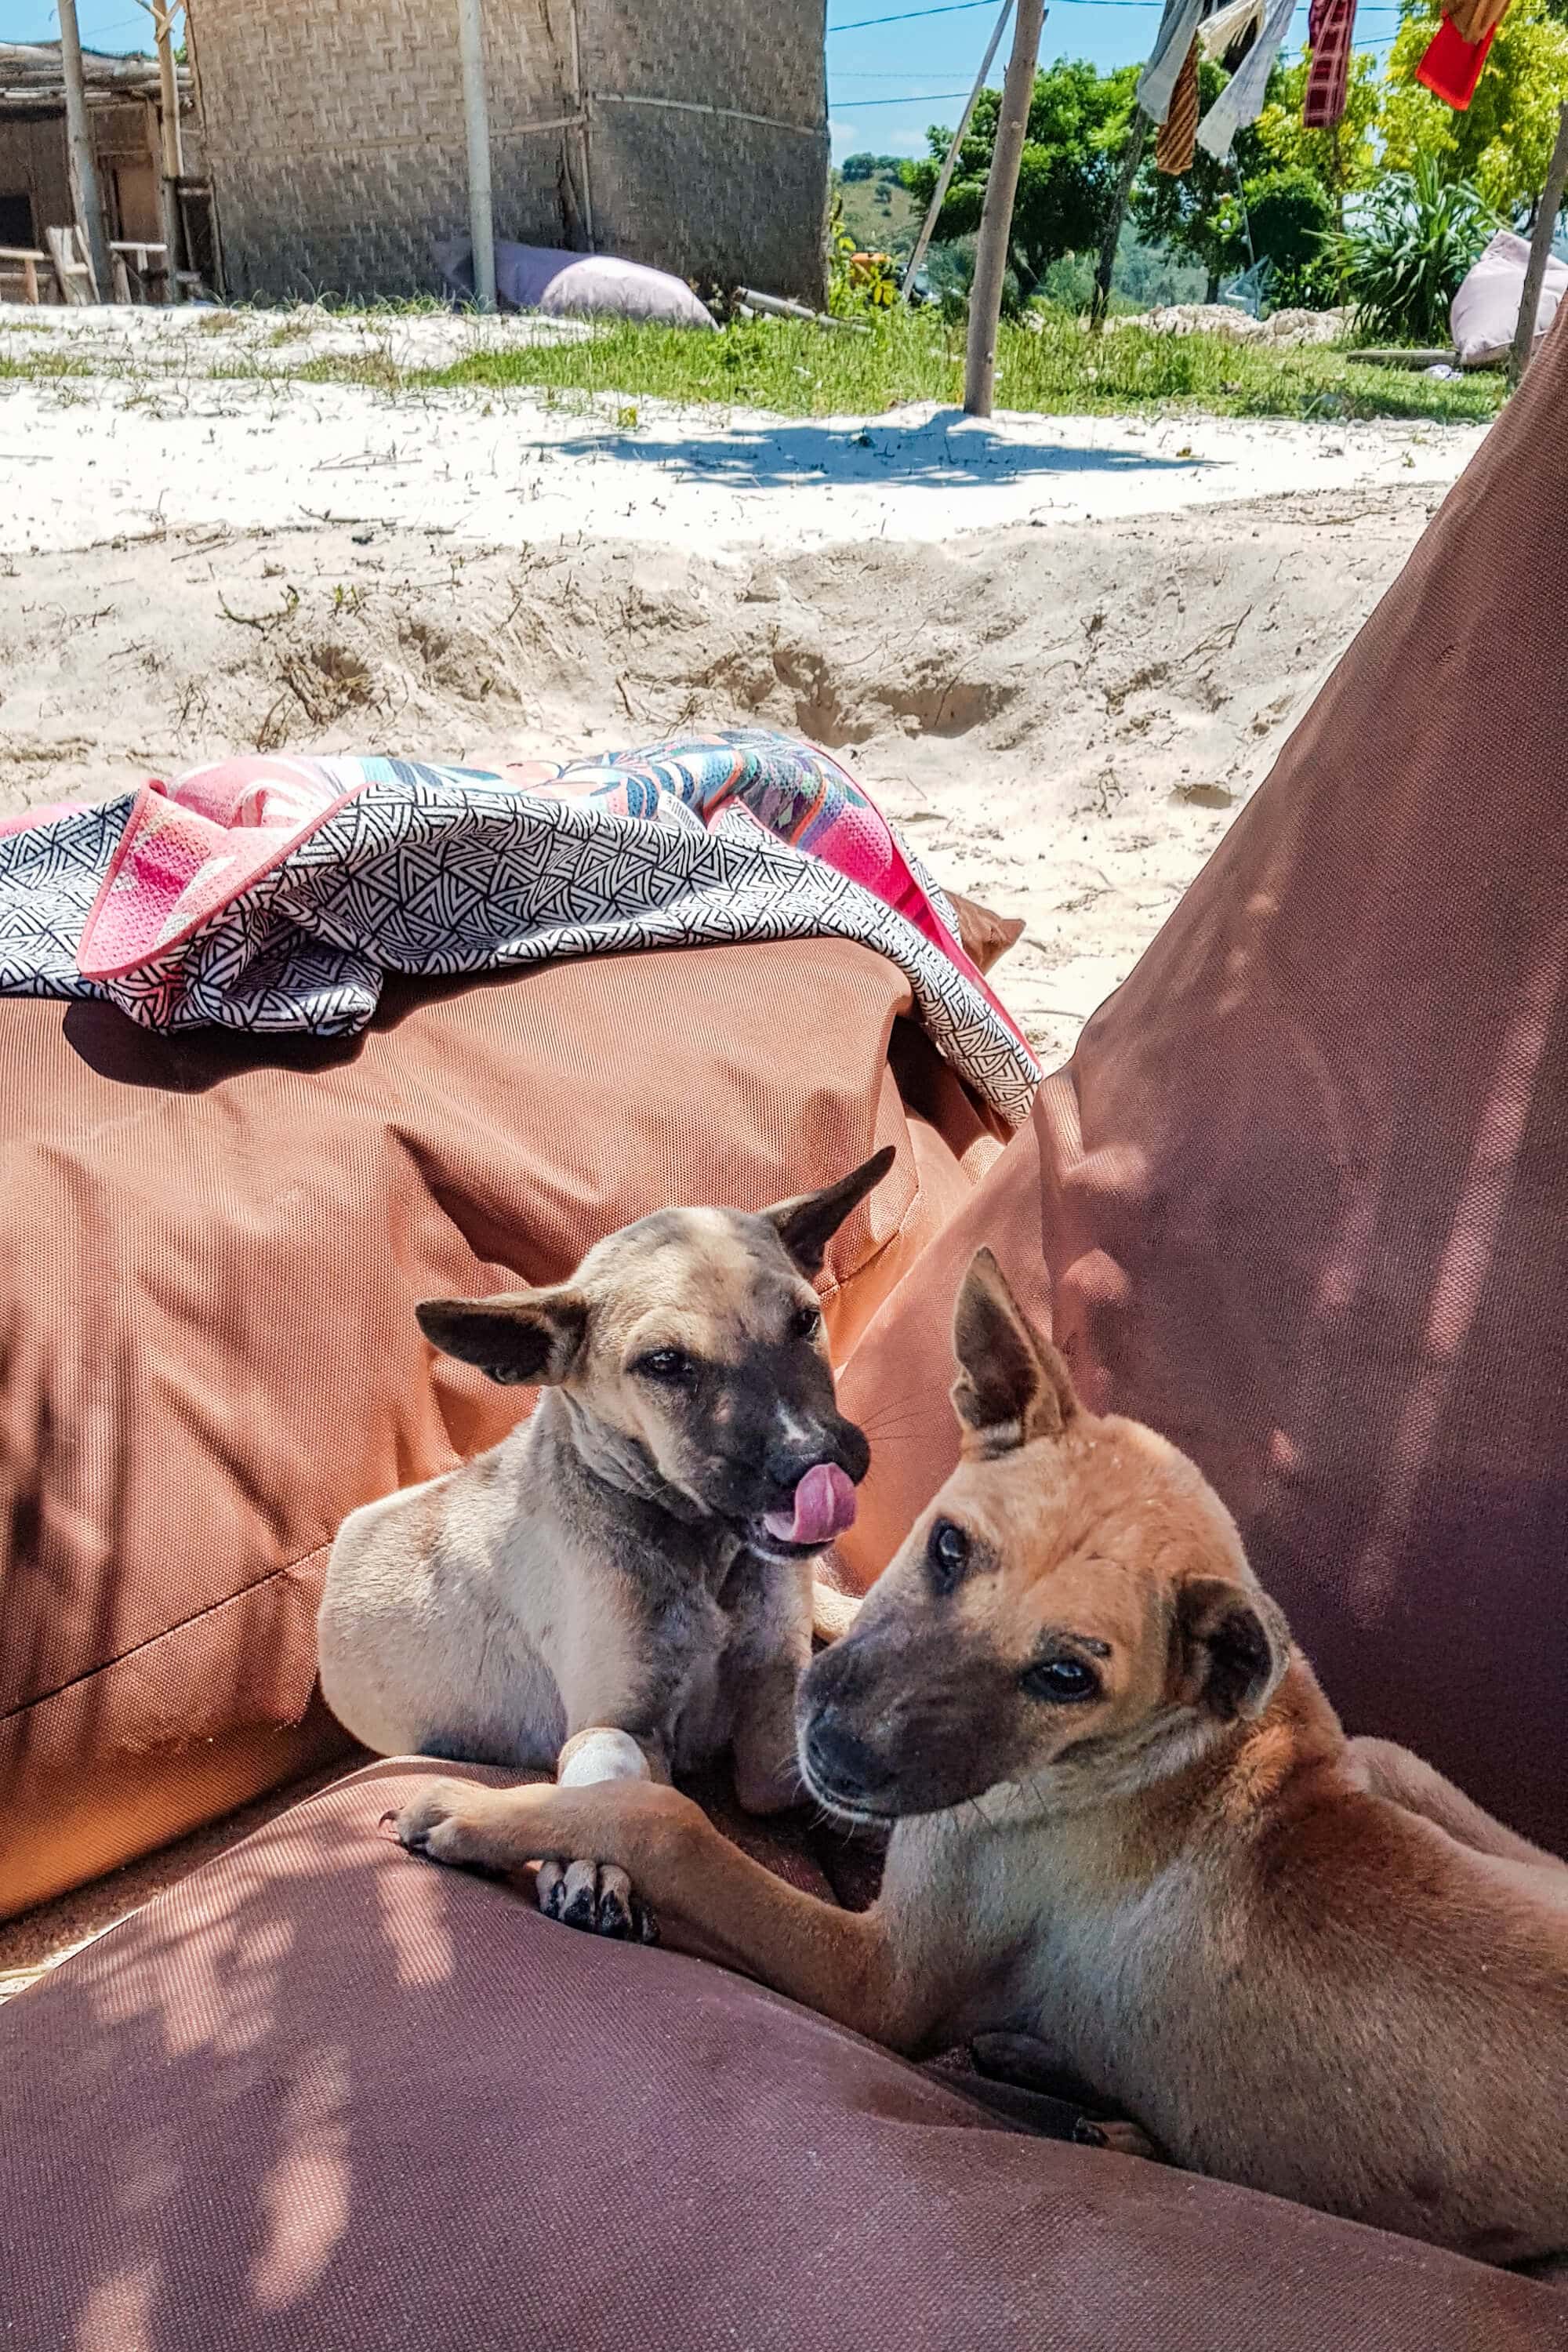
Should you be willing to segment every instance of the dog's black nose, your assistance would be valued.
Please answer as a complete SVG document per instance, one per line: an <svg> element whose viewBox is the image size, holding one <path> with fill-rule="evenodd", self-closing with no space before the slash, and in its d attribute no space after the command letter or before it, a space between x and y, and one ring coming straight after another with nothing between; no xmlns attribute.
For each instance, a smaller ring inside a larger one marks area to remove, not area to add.
<svg viewBox="0 0 1568 2352"><path fill-rule="evenodd" d="M870 1451L862 1433L852 1423L843 1423L833 1428L823 1428L805 1436L777 1441L765 1452L764 1465L766 1475L784 1498L792 1495L803 1477L819 1465L839 1468L857 1485L866 1476Z"/></svg>
<svg viewBox="0 0 1568 2352"><path fill-rule="evenodd" d="M801 1481L814 1469L826 1465L837 1465L836 1452L819 1437L791 1443L777 1443L769 1448L764 1458L764 1473L783 1501L791 1496Z"/></svg>
<svg viewBox="0 0 1568 2352"><path fill-rule="evenodd" d="M837 1795L851 1801L873 1794L885 1777L884 1767L874 1750L830 1711L817 1714L808 1725L805 1740L805 1759L811 1776L824 1795Z"/></svg>

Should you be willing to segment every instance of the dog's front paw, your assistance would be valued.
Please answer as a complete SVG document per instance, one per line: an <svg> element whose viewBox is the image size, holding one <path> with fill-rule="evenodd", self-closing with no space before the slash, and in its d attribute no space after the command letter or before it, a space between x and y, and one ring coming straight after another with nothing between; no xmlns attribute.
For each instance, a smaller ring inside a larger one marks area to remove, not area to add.
<svg viewBox="0 0 1568 2352"><path fill-rule="evenodd" d="M618 1868L583 1858L564 1864L555 1861L542 1864L537 1874L537 1898L541 1912L563 1924L615 1939L657 1943L658 1930L652 1913L636 1897L628 1875Z"/></svg>
<svg viewBox="0 0 1568 2352"><path fill-rule="evenodd" d="M483 1822L479 1817L477 1801L484 1793L468 1782L437 1780L428 1783L398 1812L383 1817L392 1825L398 1843L409 1851L449 1865L488 1866L490 1861Z"/></svg>

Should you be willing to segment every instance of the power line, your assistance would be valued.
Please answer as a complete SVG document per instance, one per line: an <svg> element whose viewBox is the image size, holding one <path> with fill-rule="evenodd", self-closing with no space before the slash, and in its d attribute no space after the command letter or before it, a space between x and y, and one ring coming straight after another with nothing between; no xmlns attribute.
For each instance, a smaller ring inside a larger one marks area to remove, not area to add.
<svg viewBox="0 0 1568 2352"><path fill-rule="evenodd" d="M980 7L991 7L994 0L947 0L947 5L902 12L826 27L829 35L868 26L911 21L918 18L969 12Z"/></svg>
<svg viewBox="0 0 1568 2352"><path fill-rule="evenodd" d="M945 92L910 93L902 97L844 101L830 106L830 111L835 113L859 109L889 107L917 103L939 103L953 98L966 98L968 91Z"/></svg>
<svg viewBox="0 0 1568 2352"><path fill-rule="evenodd" d="M874 26L896 24L990 5L992 0L949 0L948 6L900 12L896 14L826 27L828 36ZM1164 0L1052 0L1052 5L1078 5L1094 8L1133 8L1146 13L1162 9ZM1358 14L1402 14L1396 0L1363 0Z"/></svg>

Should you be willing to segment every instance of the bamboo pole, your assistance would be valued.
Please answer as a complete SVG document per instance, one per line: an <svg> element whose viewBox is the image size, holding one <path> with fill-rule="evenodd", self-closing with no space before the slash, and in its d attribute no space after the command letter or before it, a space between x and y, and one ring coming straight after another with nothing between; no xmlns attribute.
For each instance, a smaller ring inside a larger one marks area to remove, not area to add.
<svg viewBox="0 0 1568 2352"><path fill-rule="evenodd" d="M184 299L179 275L184 260L178 184L184 175L183 141L174 37L174 6L171 0L152 0L160 84L159 114L161 142L160 215L166 253L165 303L177 303Z"/></svg>
<svg viewBox="0 0 1568 2352"><path fill-rule="evenodd" d="M485 68L482 0L458 0L459 39L468 152L469 213L476 300L480 310L493 313L497 307L489 131Z"/></svg>
<svg viewBox="0 0 1568 2352"><path fill-rule="evenodd" d="M1561 107L1557 134L1533 232L1508 373L1510 383L1517 385L1531 362L1542 287L1556 224L1568 185L1568 104Z"/></svg>
<svg viewBox="0 0 1568 2352"><path fill-rule="evenodd" d="M1007 69L977 245L967 332L964 403L966 414L984 417L992 415L996 347L1015 201L1032 98L1045 12L1043 0L1017 0L1013 47Z"/></svg>
<svg viewBox="0 0 1568 2352"><path fill-rule="evenodd" d="M1090 326L1098 332L1108 312L1116 255L1134 180L1144 152L1150 120L1136 104L1132 112L1121 169L1098 264L1090 311Z"/></svg>
<svg viewBox="0 0 1568 2352"><path fill-rule="evenodd" d="M96 283L96 299L101 302L110 299L110 266L88 110L76 0L58 0L71 185L77 221Z"/></svg>
<svg viewBox="0 0 1568 2352"><path fill-rule="evenodd" d="M946 154L921 227L905 272L900 289L901 299L909 300L915 278L926 255L954 172L959 151L993 62L1014 0L1004 0L977 74Z"/></svg>

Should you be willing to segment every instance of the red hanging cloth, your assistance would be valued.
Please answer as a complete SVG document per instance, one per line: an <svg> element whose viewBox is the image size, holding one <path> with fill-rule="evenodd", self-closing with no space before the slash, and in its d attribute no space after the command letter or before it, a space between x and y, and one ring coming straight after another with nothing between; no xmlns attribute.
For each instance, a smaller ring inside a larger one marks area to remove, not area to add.
<svg viewBox="0 0 1568 2352"><path fill-rule="evenodd" d="M1345 111L1357 0L1311 0L1309 19L1310 60L1303 108L1303 123L1306 128L1331 128L1341 121Z"/></svg>
<svg viewBox="0 0 1568 2352"><path fill-rule="evenodd" d="M1466 110L1469 106L1492 43L1510 0L1457 0L1445 14L1436 33L1415 69L1415 79L1457 110Z"/></svg>

